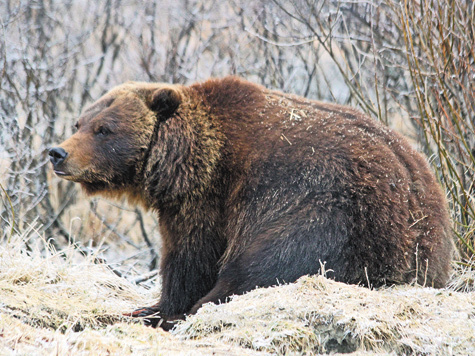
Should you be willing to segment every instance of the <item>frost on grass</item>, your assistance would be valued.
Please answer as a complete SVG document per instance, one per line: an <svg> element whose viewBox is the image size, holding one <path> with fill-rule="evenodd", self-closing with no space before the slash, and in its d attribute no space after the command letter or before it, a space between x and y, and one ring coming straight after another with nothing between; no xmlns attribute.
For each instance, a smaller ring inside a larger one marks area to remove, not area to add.
<svg viewBox="0 0 475 356"><path fill-rule="evenodd" d="M467 355L475 353L475 293L473 289L473 268L463 265L455 273L449 288L442 290L410 286L401 286L376 290L334 282L321 276L304 277L294 284L255 290L245 295L235 297L228 303L220 305L207 304L195 315L180 323L172 333L146 327L139 322L122 316L122 312L155 302L157 295L117 276L104 265L93 263L94 256L87 258L79 257L73 249L57 252L47 246L46 242L36 237L28 243L29 251L25 247L28 235L13 237L8 244L4 241L0 246L0 355L34 354L83 355L154 355L159 354L176 355L241 355L347 353L354 355L385 354Z"/></svg>
<svg viewBox="0 0 475 356"><path fill-rule="evenodd" d="M467 261L460 261L454 264L454 272L448 284L448 288L457 291L466 292L475 291L475 257L473 257Z"/></svg>
<svg viewBox="0 0 475 356"><path fill-rule="evenodd" d="M246 295L233 298L232 302L220 305L206 305L195 315L190 317L176 328L174 334L184 339L218 340L257 350L280 354L297 353L319 353L338 352L342 353L363 352L442 355L451 354L475 354L475 293L459 293L448 290L403 286L374 290L335 282L319 276L315 277L304 277L294 284L252 291Z"/></svg>
<svg viewBox="0 0 475 356"><path fill-rule="evenodd" d="M0 306L2 312L33 326L46 327L64 331L70 329L81 330L86 326L93 326L113 323L123 319L120 312L131 308L134 302L145 299L127 281L114 275L106 266L92 263L94 256L75 262L73 258L76 254L72 248L66 251L56 252L41 239L29 245L32 250L28 251L22 241L26 238L17 236L9 244L0 246L0 281L1 297Z"/></svg>
<svg viewBox="0 0 475 356"><path fill-rule="evenodd" d="M251 355L256 353L251 350L243 350L236 346L223 344L219 342L210 345L195 341L180 341L169 333L143 326L139 321L121 316L124 311L130 311L141 305L150 305L157 299L154 293L139 287L116 275L104 265L93 263L95 255L88 258L79 257L73 248L59 252L54 251L46 242L37 236L33 240L27 234L11 238L8 244L4 241L0 246L0 355L138 355L205 355L211 352L217 355ZM29 249L25 248L25 242L28 243Z"/></svg>

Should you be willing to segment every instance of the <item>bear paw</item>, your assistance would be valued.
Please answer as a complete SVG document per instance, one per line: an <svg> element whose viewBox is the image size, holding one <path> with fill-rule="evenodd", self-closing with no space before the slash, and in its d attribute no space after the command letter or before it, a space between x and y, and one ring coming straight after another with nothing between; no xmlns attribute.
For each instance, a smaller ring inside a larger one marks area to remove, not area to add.
<svg viewBox="0 0 475 356"><path fill-rule="evenodd" d="M144 325L154 327L154 328L159 327L166 331L171 330L176 324L177 319L182 319L184 318L177 317L173 318L160 315L160 312L158 308L151 306L153 307L145 307L137 309L132 312L127 313L123 313L124 316L136 318L143 318Z"/></svg>

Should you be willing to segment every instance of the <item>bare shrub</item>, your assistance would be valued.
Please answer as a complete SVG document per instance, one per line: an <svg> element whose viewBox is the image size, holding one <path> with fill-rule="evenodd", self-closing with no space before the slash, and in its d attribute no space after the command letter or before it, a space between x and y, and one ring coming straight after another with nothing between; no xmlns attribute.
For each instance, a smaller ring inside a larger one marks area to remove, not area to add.
<svg viewBox="0 0 475 356"><path fill-rule="evenodd" d="M91 231L86 224L80 224L77 231L71 231L72 224L69 215L70 209L75 206L78 190L74 184L55 180L52 185L47 149L71 134L76 116L86 104L104 92L111 84L125 80L117 76L121 71L119 54L124 45L125 35L132 22L129 15L123 14L120 2L68 1L41 0L37 1L7 1L0 4L2 32L0 38L1 67L0 74L0 129L2 133L0 140L2 177L1 182L3 187L0 229L4 237L13 232L20 233L35 220L39 221L38 229L45 232L48 237L58 237L51 240L57 246L76 242L75 236L80 240L87 241L96 236L103 236L108 226L104 223L98 231ZM133 212L137 225L143 218L141 212ZM82 254L88 253L84 248L77 248ZM90 212L78 216L94 215Z"/></svg>
<svg viewBox="0 0 475 356"><path fill-rule="evenodd" d="M60 1L56 0L16 1L7 0L0 3L0 180L2 186L0 212L0 239L23 231L36 220L36 228L59 247L73 243L83 255L117 240L113 250L130 248L117 263L130 266L122 271L133 272L136 267L155 269L159 257L154 249L156 220L151 216L133 208L96 199L88 205L75 185L52 177L48 163L47 149L71 134L75 119L83 108L113 86L127 80L139 80L187 83L213 76L236 74L267 86L310 97L358 106L372 116L410 136L429 157L447 191L454 218L454 228L463 254L467 257L474 253L475 231L473 199L474 162L474 3L466 0L452 0L443 3L433 0L413 1L379 0L371 2L290 0L256 1L181 0L173 2L156 0Z"/></svg>

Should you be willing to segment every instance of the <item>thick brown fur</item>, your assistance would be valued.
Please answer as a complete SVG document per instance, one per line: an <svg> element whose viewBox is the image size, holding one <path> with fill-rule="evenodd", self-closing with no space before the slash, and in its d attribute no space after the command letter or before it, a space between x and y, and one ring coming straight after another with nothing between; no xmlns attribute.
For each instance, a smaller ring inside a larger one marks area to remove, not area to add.
<svg viewBox="0 0 475 356"><path fill-rule="evenodd" d="M169 321L195 312L203 303L225 301L227 297L261 287L294 281L302 275L319 273L323 263L328 276L338 281L376 286L416 281L427 286L443 287L448 277L453 248L447 206L444 195L426 161L403 137L351 108L314 101L266 89L235 77L228 77L188 86L163 84L127 83L115 88L86 110L78 121L78 131L51 153L56 172L64 178L79 182L89 194L101 193L111 197L126 196L133 202L158 211L162 244L161 274L163 282L162 298L155 306L138 310L132 316L147 316L158 313L152 324L164 321L163 328L174 326Z"/></svg>

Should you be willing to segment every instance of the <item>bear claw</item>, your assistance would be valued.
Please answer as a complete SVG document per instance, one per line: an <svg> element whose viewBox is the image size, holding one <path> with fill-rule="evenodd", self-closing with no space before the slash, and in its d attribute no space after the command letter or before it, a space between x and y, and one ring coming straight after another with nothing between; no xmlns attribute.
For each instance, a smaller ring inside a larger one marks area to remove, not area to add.
<svg viewBox="0 0 475 356"><path fill-rule="evenodd" d="M159 316L160 312L156 308L152 307L145 307L132 311L134 312L123 313L124 316L136 318L142 318L145 326L150 326L155 328L160 327L166 331L171 329L176 325L175 321L170 321L163 317Z"/></svg>

